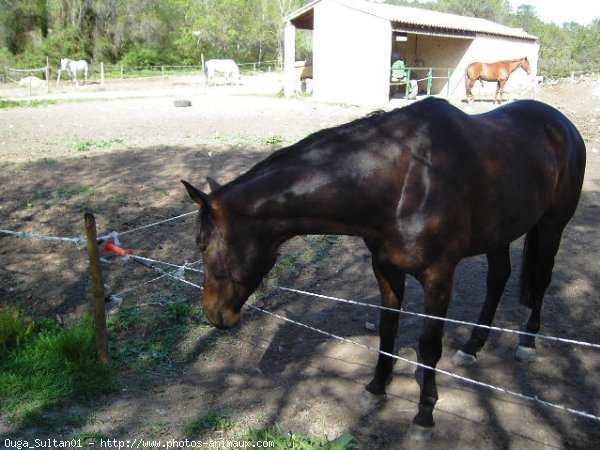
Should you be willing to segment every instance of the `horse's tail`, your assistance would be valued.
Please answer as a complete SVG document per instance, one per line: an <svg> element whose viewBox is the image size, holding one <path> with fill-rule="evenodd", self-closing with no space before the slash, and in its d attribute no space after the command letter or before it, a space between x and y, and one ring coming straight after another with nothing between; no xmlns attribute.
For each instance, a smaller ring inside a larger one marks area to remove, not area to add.
<svg viewBox="0 0 600 450"><path fill-rule="evenodd" d="M519 299L521 304L532 309L536 296L534 291L535 287L536 271L540 263L539 259L540 251L539 228L536 224L526 235L523 250L522 265L520 279L520 295Z"/></svg>

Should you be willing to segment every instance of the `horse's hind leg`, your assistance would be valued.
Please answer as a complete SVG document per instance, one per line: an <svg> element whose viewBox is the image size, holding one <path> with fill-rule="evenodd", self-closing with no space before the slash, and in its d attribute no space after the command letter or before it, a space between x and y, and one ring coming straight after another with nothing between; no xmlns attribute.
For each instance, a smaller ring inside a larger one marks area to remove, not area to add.
<svg viewBox="0 0 600 450"><path fill-rule="evenodd" d="M486 299L478 321L479 325L491 326L497 309L498 304L511 273L509 247L508 245L496 251L487 254L488 265L487 288ZM477 353L484 345L489 335L490 329L479 327L475 327L468 342L453 356L453 362L460 366L467 366L475 363Z"/></svg>
<svg viewBox="0 0 600 450"><path fill-rule="evenodd" d="M405 279L405 274L394 267L388 262L377 261L373 255L373 269L380 288L382 306L395 309L400 309L404 297ZM394 359L390 356L380 353L373 379L365 386L366 392L361 398L361 405L366 406L373 406L381 402L385 397L385 387L391 380ZM380 319L380 351L390 354L394 354L394 346L398 325L399 313L394 311L381 310Z"/></svg>
<svg viewBox="0 0 600 450"><path fill-rule="evenodd" d="M521 279L521 285L520 302L531 309L531 314L524 330L532 335L521 335L515 358L520 361L530 362L535 360L537 356L534 335L538 333L541 325L540 316L544 294L551 281L555 258L558 251L564 226L554 226L542 221L527 233L525 241Z"/></svg>

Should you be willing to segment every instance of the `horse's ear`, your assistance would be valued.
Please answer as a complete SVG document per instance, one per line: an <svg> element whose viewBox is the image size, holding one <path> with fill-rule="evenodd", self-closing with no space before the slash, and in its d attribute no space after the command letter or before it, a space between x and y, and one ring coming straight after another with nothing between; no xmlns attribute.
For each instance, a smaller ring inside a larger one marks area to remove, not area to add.
<svg viewBox="0 0 600 450"><path fill-rule="evenodd" d="M207 181L211 190L212 193L221 187L221 184L217 182L217 181L210 177L206 177Z"/></svg>
<svg viewBox="0 0 600 450"><path fill-rule="evenodd" d="M181 180L185 187L191 199L200 206L208 206L209 202L208 195L199 190L184 180Z"/></svg>

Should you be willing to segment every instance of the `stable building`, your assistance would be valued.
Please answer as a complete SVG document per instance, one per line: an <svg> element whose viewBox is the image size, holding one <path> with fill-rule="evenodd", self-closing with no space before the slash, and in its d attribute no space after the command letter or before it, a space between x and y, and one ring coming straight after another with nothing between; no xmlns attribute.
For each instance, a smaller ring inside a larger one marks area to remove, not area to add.
<svg viewBox="0 0 600 450"><path fill-rule="evenodd" d="M504 89L508 92L519 87L530 86L537 71L539 47L536 37L520 29L507 27L484 19L454 15L410 7L405 7L359 0L314 0L286 17L284 48L285 80L285 94L292 95L300 86L299 73L310 74L312 78L313 97L324 101L359 104L382 104L394 96L403 94L406 79L393 76L392 65L397 57L403 61L409 80L417 80L419 93L465 98L465 68L472 62L490 62L528 57L531 75L519 69L512 74ZM312 69L299 71L295 56L296 29L312 30ZM495 92L496 83L477 84L473 92L476 96Z"/></svg>

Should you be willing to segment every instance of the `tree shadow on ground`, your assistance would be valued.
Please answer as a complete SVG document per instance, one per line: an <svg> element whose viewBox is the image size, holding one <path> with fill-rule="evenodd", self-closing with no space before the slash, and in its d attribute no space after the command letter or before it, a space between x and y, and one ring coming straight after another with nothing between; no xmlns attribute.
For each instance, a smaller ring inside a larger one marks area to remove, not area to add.
<svg viewBox="0 0 600 450"><path fill-rule="evenodd" d="M387 402L377 410L362 410L357 401L374 368L376 354L246 309L244 324L226 333L207 327L174 337L172 344L179 356L176 361L165 359L132 371L138 360L121 361L120 391L87 406L68 403L42 413L49 417L61 410L67 417L85 416L84 420L43 431L52 436L68 436L79 431L97 430L107 437L185 437L185 425L199 415L218 410L245 427L262 427L278 423L306 433L335 435L349 429L364 448L421 448L406 438L406 430L416 410L418 389L416 369L404 363L397 363ZM115 230L123 231L195 210L178 180L183 178L206 190L206 174L226 182L249 168L266 154L229 149L209 156L206 148L177 148L134 150L95 157L9 167L0 174L3 228L67 236L83 235L83 210L96 212L100 234ZM438 375L440 398L436 411L436 432L429 448L461 448L469 445L496 448L515 446L589 448L600 439L597 423L466 385ZM596 352L552 343L540 343L540 360L534 364L516 363L512 356L516 343L515 337L493 333L476 366L464 369L453 368L448 359L471 331L461 326L447 325L442 367L470 377L592 413L598 413L600 355ZM77 246L0 237L0 297L38 316L65 317L80 314L91 303L85 252ZM541 332L596 343L600 314L596 305L600 288L597 256L600 238L595 222L599 186L583 194L578 212L566 230L543 312ZM371 273L369 255L358 239L344 238L324 243L317 252L305 252L309 238L297 238L282 250L282 257L294 254L294 270L284 270L269 279L270 283L378 304L378 289ZM377 312L303 297L266 288L257 304L327 332L378 347L377 333L365 329L365 322L378 323ZM124 248L134 248L139 255L179 264L199 258L194 235L195 217L189 217L121 237ZM449 316L475 322L482 304L486 270L484 257L466 259L459 267ZM494 324L513 329L525 322L527 311L518 304L516 281L520 267L520 242L512 246L513 273ZM111 291L116 292L149 279L146 269L116 262L103 270ZM402 317L397 345L400 353L414 360L421 324L420 318ZM422 312L422 294L417 282L409 279L404 309ZM147 303L153 287L145 287L124 297L125 304ZM150 306L145 330L161 325L161 307ZM42 430L9 427L3 436L34 436ZM199 301L198 291L184 287L177 293L191 302ZM193 275L192 282L200 283L201 275Z"/></svg>

